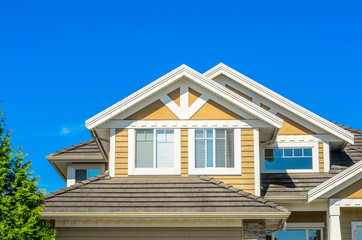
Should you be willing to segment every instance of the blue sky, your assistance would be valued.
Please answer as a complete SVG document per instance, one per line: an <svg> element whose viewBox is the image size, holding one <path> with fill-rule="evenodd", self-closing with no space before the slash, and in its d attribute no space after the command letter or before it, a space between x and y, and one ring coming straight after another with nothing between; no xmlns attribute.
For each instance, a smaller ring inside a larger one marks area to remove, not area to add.
<svg viewBox="0 0 362 240"><path fill-rule="evenodd" d="M8 128L12 129L13 142L24 147L36 175L41 175L40 186L50 192L66 186L44 157L50 153L92 138L84 126L84 121L106 108L180 65L185 64L202 73L220 62L224 63L308 109L329 120L357 128L362 128L361 88L362 84L362 2L357 1L185 1L15 1L1 0L0 6L0 96Z"/></svg>

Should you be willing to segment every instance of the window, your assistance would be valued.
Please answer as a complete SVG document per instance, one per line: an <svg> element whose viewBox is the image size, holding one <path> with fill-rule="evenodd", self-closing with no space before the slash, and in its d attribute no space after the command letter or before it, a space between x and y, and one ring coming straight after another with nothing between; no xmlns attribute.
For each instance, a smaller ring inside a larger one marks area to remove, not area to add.
<svg viewBox="0 0 362 240"><path fill-rule="evenodd" d="M312 148L278 148L274 149L265 149L265 170L277 170L298 169L313 169L312 152Z"/></svg>
<svg viewBox="0 0 362 240"><path fill-rule="evenodd" d="M174 164L174 130L148 130L136 130L136 151L135 168L173 168Z"/></svg>
<svg viewBox="0 0 362 240"><path fill-rule="evenodd" d="M313 227L309 228L305 228L300 227L296 228L292 228L290 230L289 228L285 231L280 231L267 235L266 239L269 240L291 240L289 239L298 240L322 240L323 238L323 233L322 228L315 228ZM321 225L320 223L316 223L317 225ZM312 223L311 223L307 225L312 225Z"/></svg>
<svg viewBox="0 0 362 240"><path fill-rule="evenodd" d="M234 168L234 133L232 129L196 129L195 132L195 168L211 168L215 167L218 168Z"/></svg>
<svg viewBox="0 0 362 240"><path fill-rule="evenodd" d="M352 240L362 240L362 222L352 222Z"/></svg>
<svg viewBox="0 0 362 240"><path fill-rule="evenodd" d="M318 172L319 163L318 142L301 143L287 142L281 143L276 143L270 146L265 147L261 152L261 166L262 172L266 173L295 172Z"/></svg>
<svg viewBox="0 0 362 240"><path fill-rule="evenodd" d="M181 152L180 147L180 129L129 129L129 151L128 158L129 156L128 175L180 175L180 156Z"/></svg>
<svg viewBox="0 0 362 240"><path fill-rule="evenodd" d="M189 129L188 138L188 142L189 174L192 175L212 174L221 175L241 175L241 152L240 133L240 129Z"/></svg>
<svg viewBox="0 0 362 240"><path fill-rule="evenodd" d="M92 177L96 176L100 174L100 170L98 169L76 169L75 172L75 182L77 183Z"/></svg>

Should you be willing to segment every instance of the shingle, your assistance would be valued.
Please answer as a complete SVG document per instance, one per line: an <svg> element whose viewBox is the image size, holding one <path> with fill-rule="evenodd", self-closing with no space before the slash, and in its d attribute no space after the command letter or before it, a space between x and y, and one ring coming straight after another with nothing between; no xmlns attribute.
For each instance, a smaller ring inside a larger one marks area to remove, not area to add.
<svg viewBox="0 0 362 240"><path fill-rule="evenodd" d="M99 149L94 139L83 142L72 146L55 152L49 155L50 156L52 157L57 156L57 157L62 156L97 156L101 157L101 154Z"/></svg>

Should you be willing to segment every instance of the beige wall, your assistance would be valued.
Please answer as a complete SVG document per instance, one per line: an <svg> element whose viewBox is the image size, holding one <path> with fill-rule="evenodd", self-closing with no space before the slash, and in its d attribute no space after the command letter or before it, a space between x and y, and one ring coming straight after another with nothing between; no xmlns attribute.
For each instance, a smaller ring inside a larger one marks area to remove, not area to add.
<svg viewBox="0 0 362 240"><path fill-rule="evenodd" d="M356 199L362 199L362 179L349 186L338 193L331 197L334 198L339 198Z"/></svg>
<svg viewBox="0 0 362 240"><path fill-rule="evenodd" d="M219 228L169 228L162 228L158 227L152 228L136 228L138 227L130 228L105 228L97 227L95 228L56 228L57 233L56 240L88 240L92 239L97 240L124 240L128 239L139 240L158 240L162 239L179 240L211 240L215 239L232 240L241 240L242 229L234 227L230 228L221 227Z"/></svg>
<svg viewBox="0 0 362 240"><path fill-rule="evenodd" d="M115 176L118 177L127 177L128 175L128 130L126 129L117 129L116 131L115 144Z"/></svg>
<svg viewBox="0 0 362 240"><path fill-rule="evenodd" d="M362 221L362 208L341 208L340 222L341 228L342 240L351 240L352 238L352 227L351 222L354 221Z"/></svg>

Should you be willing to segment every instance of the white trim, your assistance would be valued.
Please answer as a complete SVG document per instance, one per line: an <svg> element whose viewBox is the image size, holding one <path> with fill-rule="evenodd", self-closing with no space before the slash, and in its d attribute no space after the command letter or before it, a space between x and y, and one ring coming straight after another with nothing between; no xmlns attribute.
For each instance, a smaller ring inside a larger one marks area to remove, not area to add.
<svg viewBox="0 0 362 240"><path fill-rule="evenodd" d="M159 99L165 104L167 108L171 111L180 119L184 119L184 117L182 109L166 94Z"/></svg>
<svg viewBox="0 0 362 240"><path fill-rule="evenodd" d="M323 183L312 189L308 192L308 202L310 202L318 198L328 198L352 184L361 179L362 177L362 161L359 161L359 162L355 164L336 175L329 179Z"/></svg>
<svg viewBox="0 0 362 240"><path fill-rule="evenodd" d="M287 222L286 225L286 231L291 230L305 230L305 240L309 240L309 231L311 230L315 230L320 231L321 236L321 240L323 240L323 228L325 227L324 223L320 222L315 222L311 223L307 222L303 223L291 223ZM272 239L275 240L275 233L272 233Z"/></svg>
<svg viewBox="0 0 362 240"><path fill-rule="evenodd" d="M352 228L352 240L359 240L358 237L358 228L362 228L362 221L353 221L351 222Z"/></svg>
<svg viewBox="0 0 362 240"><path fill-rule="evenodd" d="M260 150L259 145L260 147L259 134L259 130L258 128L254 128L254 158L255 184L255 194L256 196L260 196L261 189L261 185L260 180L261 182L260 175Z"/></svg>
<svg viewBox="0 0 362 240"><path fill-rule="evenodd" d="M181 78L186 77L195 83L209 90L213 94L231 103L259 119L263 120L275 127L280 128L283 126L283 120L271 113L233 92L185 65L182 65L174 70L155 81L129 96L86 121L86 126L88 129L92 129L105 122L113 118L122 112L132 107L139 102L147 98Z"/></svg>
<svg viewBox="0 0 362 240"><path fill-rule="evenodd" d="M67 187L68 187L75 184L75 171L78 170L83 170L83 169L87 170L87 179L88 177L88 170L91 169L97 169L99 170L99 174L101 174L105 172L105 164L69 164L67 168Z"/></svg>
<svg viewBox="0 0 362 240"><path fill-rule="evenodd" d="M256 128L269 127L271 126L260 120L112 120L101 126L104 128L129 128L127 129L136 128Z"/></svg>
<svg viewBox="0 0 362 240"><path fill-rule="evenodd" d="M273 144L266 146L262 146L261 151L261 172L264 173L300 173L315 172L319 172L319 155L318 142L277 142ZM265 170L265 149L269 149L267 148L312 148L312 153L313 169L298 169L278 170Z"/></svg>
<svg viewBox="0 0 362 240"><path fill-rule="evenodd" d="M174 168L135 168L135 150L136 152L135 143L136 145L135 136L135 129L128 129L128 144L129 142L128 151L128 175L145 176L169 175L181 175L181 129L177 128L178 129L171 129L174 130ZM155 138L155 133L158 128L153 128L154 132L154 140ZM155 149L154 151L154 161L155 159ZM156 145L154 141L154 149Z"/></svg>
<svg viewBox="0 0 362 240"><path fill-rule="evenodd" d="M330 170L330 147L329 142L323 142L323 146L324 162L324 172L329 172Z"/></svg>
<svg viewBox="0 0 362 240"><path fill-rule="evenodd" d="M187 110L187 114L186 119L188 119L192 117L205 103L210 99L204 95L201 95Z"/></svg>
<svg viewBox="0 0 362 240"><path fill-rule="evenodd" d="M180 107L183 113L186 113L188 111L189 107L189 90L188 86L184 85L181 85L180 88ZM185 114L181 119L188 119L188 118Z"/></svg>
<svg viewBox="0 0 362 240"><path fill-rule="evenodd" d="M277 142L311 142L320 141L328 143L331 141L335 141L339 140L337 138L333 136L328 134L328 135L317 134L315 135L278 135L276 139Z"/></svg>
<svg viewBox="0 0 362 240"><path fill-rule="evenodd" d="M291 112L303 118L330 133L349 143L354 144L354 135L348 131L343 129L332 122L328 121L304 108L293 102L285 98L271 90L251 79L231 68L221 63L204 73L204 75L212 79L221 74L222 74L232 79L247 88L273 102Z"/></svg>
<svg viewBox="0 0 362 240"><path fill-rule="evenodd" d="M191 175L241 175L241 140L240 136L241 134L240 129L234 129L234 168L195 168L195 129L188 129L188 163L189 161L188 168L188 174ZM215 155L215 150L214 153Z"/></svg>
<svg viewBox="0 0 362 240"><path fill-rule="evenodd" d="M331 206L342 207L362 207L362 199L332 199L334 198L330 199L330 204Z"/></svg>
<svg viewBox="0 0 362 240"><path fill-rule="evenodd" d="M116 135L115 130L116 129L112 128L110 130L110 145L109 162L109 173L110 177L114 177L115 175L115 137Z"/></svg>

